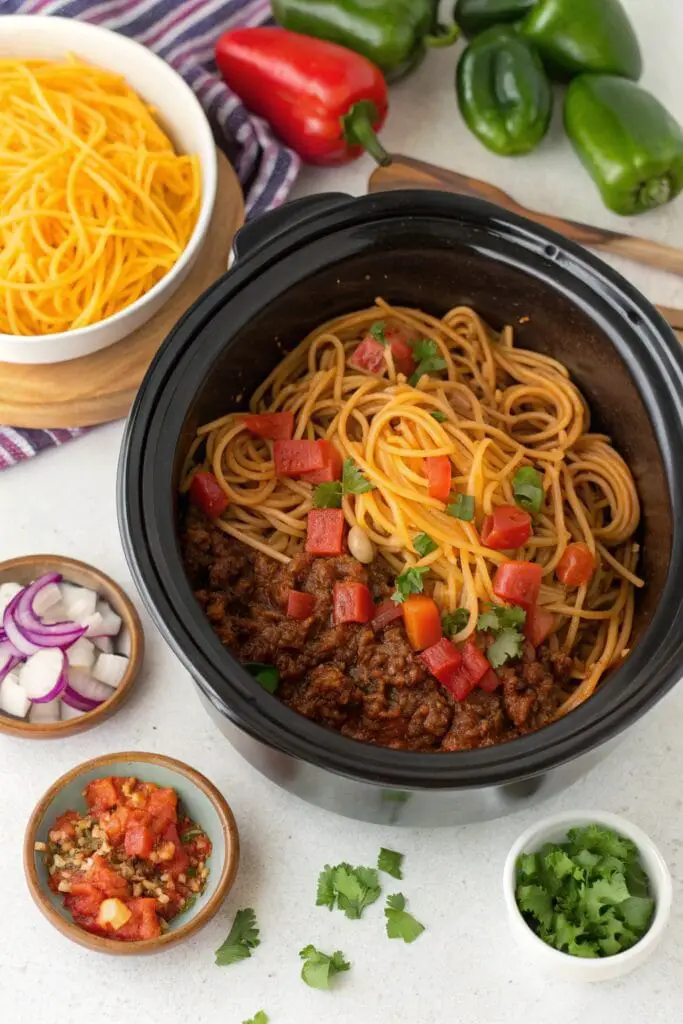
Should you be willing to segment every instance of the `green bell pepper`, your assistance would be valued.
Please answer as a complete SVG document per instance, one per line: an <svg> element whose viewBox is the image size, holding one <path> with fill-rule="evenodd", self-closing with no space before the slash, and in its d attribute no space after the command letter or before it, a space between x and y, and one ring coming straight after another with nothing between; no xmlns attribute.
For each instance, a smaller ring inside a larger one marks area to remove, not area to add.
<svg viewBox="0 0 683 1024"><path fill-rule="evenodd" d="M540 59L534 50L511 26L499 25L485 30L470 43L460 58L456 79L460 110L469 128L487 148L501 155L516 155L530 152L546 134L550 121L552 106L551 88Z"/></svg>
<svg viewBox="0 0 683 1024"><path fill-rule="evenodd" d="M626 79L604 75L582 75L572 80L566 95L564 109L565 128L575 150L599 189L606 206L618 214L633 215L655 208L671 200L683 190L683 129L653 95Z"/></svg>
<svg viewBox="0 0 683 1024"><path fill-rule="evenodd" d="M619 0L539 0L522 23L521 31L539 52L548 70L557 77L564 79L580 73L590 72L612 74L638 81L642 71L642 60L639 44L629 18Z"/></svg>
<svg viewBox="0 0 683 1024"><path fill-rule="evenodd" d="M421 62L427 47L449 46L459 37L458 25L442 26L438 20L438 0L272 0L272 10L276 21L286 29L340 44L365 56L381 69L387 81L394 81L406 75Z"/></svg>
<svg viewBox="0 0 683 1024"><path fill-rule="evenodd" d="M496 24L511 23L519 21L527 15L538 0L456 0L454 11L454 19L467 37L471 37Z"/></svg>

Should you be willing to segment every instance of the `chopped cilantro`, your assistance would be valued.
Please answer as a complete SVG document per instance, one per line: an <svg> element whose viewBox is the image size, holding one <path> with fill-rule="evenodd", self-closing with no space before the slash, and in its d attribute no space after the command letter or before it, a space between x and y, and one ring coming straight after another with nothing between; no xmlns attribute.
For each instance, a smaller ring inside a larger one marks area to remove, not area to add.
<svg viewBox="0 0 683 1024"><path fill-rule="evenodd" d="M196 877L197 873L197 869L195 867L191 866L187 868L185 873L187 877L191 877L192 878Z"/></svg>
<svg viewBox="0 0 683 1024"><path fill-rule="evenodd" d="M272 694L276 692L279 681L279 670L274 666L257 662L243 663L243 667L255 678L266 691Z"/></svg>
<svg viewBox="0 0 683 1024"><path fill-rule="evenodd" d="M409 379L408 384L415 387L422 376L427 373L436 372L446 368L446 362L439 354L439 350L435 341L427 339L421 339L410 343L414 358L418 365Z"/></svg>
<svg viewBox="0 0 683 1024"><path fill-rule="evenodd" d="M404 855L395 851L382 847L378 856L378 869L383 872L397 879L402 879L402 874L401 867Z"/></svg>
<svg viewBox="0 0 683 1024"><path fill-rule="evenodd" d="M423 557L437 550L438 545L436 543L427 533L420 533L413 538L413 546L415 551L422 557Z"/></svg>
<svg viewBox="0 0 683 1024"><path fill-rule="evenodd" d="M351 964L344 959L344 955L339 949L330 956L319 951L313 945L309 945L300 951L299 955L305 961L302 967L301 974L302 979L309 987L325 990L329 989L331 978L338 973L350 970Z"/></svg>
<svg viewBox="0 0 683 1024"><path fill-rule="evenodd" d="M315 487L313 494L313 499L315 507L320 508L341 508L342 502L342 483L339 481L333 481L320 484Z"/></svg>
<svg viewBox="0 0 683 1024"><path fill-rule="evenodd" d="M463 494L457 494L455 501L447 506L446 510L447 514L458 519L469 522L473 520L474 516L474 496Z"/></svg>
<svg viewBox="0 0 683 1024"><path fill-rule="evenodd" d="M526 618L526 613L524 609L518 606L506 607L495 605L489 605L488 609L479 615L477 627L480 631L497 631L504 628L516 628L524 625Z"/></svg>
<svg viewBox="0 0 683 1024"><path fill-rule="evenodd" d="M507 660L515 659L521 656L525 636L516 629L510 628L505 628L499 631L494 641L488 648L486 654L493 669L501 667Z"/></svg>
<svg viewBox="0 0 683 1024"><path fill-rule="evenodd" d="M386 344L385 327L384 321L377 321L371 325L369 332L372 337L382 345Z"/></svg>
<svg viewBox="0 0 683 1024"><path fill-rule="evenodd" d="M236 912L234 923L226 939L216 952L216 964L220 966L229 965L251 957L251 951L260 944L259 933L254 912L250 907Z"/></svg>
<svg viewBox="0 0 683 1024"><path fill-rule="evenodd" d="M424 930L424 926L405 910L405 899L402 893L388 895L384 912L386 919L386 930L389 938L400 938L407 943L411 943L421 935Z"/></svg>
<svg viewBox="0 0 683 1024"><path fill-rule="evenodd" d="M258 1011L253 1018L244 1021L243 1024L269 1024L269 1018L267 1014L263 1011Z"/></svg>
<svg viewBox="0 0 683 1024"><path fill-rule="evenodd" d="M544 495L541 474L532 467L522 467L515 474L513 478L513 492L515 501L518 506L530 513L537 514L543 505Z"/></svg>
<svg viewBox="0 0 683 1024"><path fill-rule="evenodd" d="M430 414L436 421L441 423L447 421L447 416L443 413L437 410L430 413Z"/></svg>
<svg viewBox="0 0 683 1024"><path fill-rule="evenodd" d="M318 879L316 905L327 906L331 911L335 906L343 911L349 919L359 919L362 915L364 908L379 899L380 889L377 872L374 868L354 867L347 863L343 862L335 867L326 864Z"/></svg>
<svg viewBox="0 0 683 1024"><path fill-rule="evenodd" d="M187 898L182 905L181 912L184 913L190 910L195 904L197 900L197 895L192 895Z"/></svg>
<svg viewBox="0 0 683 1024"><path fill-rule="evenodd" d="M442 630L446 636L451 636L459 632L468 625L470 617L470 613L468 609L460 607L454 613L442 615Z"/></svg>
<svg viewBox="0 0 683 1024"><path fill-rule="evenodd" d="M361 494L366 493L372 490L373 486L367 479L351 458L344 460L343 469L342 486L343 494Z"/></svg>
<svg viewBox="0 0 683 1024"><path fill-rule="evenodd" d="M391 599L396 603L403 603L410 594L418 594L423 592L424 588L423 575L429 571L429 567L411 567L407 569L395 579L396 589Z"/></svg>
<svg viewBox="0 0 683 1024"><path fill-rule="evenodd" d="M186 833L181 836L181 843L185 843L191 841L194 837L200 836L204 834L201 828L190 828Z"/></svg>

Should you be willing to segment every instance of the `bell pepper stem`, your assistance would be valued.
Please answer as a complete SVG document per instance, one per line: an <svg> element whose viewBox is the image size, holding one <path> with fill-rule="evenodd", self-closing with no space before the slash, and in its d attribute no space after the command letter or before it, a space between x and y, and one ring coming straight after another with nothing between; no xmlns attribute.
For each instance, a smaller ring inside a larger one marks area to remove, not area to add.
<svg viewBox="0 0 683 1024"><path fill-rule="evenodd" d="M639 205L647 209L657 207L667 203L671 195L671 181L667 176L650 179L643 183L639 190Z"/></svg>
<svg viewBox="0 0 683 1024"><path fill-rule="evenodd" d="M372 123L378 121L378 110L373 102L364 100L354 104L341 119L343 136L350 145L360 145L382 166L388 166L391 162L391 158L382 145L374 131Z"/></svg>
<svg viewBox="0 0 683 1024"><path fill-rule="evenodd" d="M459 25L455 23L445 26L437 23L434 27L434 31L424 37L423 41L424 45L430 48L443 48L451 46L457 41L460 36L461 32Z"/></svg>

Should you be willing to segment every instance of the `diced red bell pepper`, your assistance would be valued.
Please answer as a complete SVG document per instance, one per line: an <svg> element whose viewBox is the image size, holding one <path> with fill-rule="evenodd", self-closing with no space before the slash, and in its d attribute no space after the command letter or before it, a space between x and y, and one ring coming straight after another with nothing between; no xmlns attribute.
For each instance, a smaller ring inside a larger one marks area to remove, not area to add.
<svg viewBox="0 0 683 1024"><path fill-rule="evenodd" d="M315 442L323 452L323 467L301 474L301 479L315 485L330 482L341 479L343 466L342 456L337 448L333 443L326 440L320 440Z"/></svg>
<svg viewBox="0 0 683 1024"><path fill-rule="evenodd" d="M148 859L154 847L156 837L153 831L145 825L139 822L133 821L127 826L124 839L124 849L127 856Z"/></svg>
<svg viewBox="0 0 683 1024"><path fill-rule="evenodd" d="M384 346L370 335L368 335L361 342L349 358L348 363L350 367L371 373L383 373L386 368L386 362L384 352Z"/></svg>
<svg viewBox="0 0 683 1024"><path fill-rule="evenodd" d="M414 650L423 650L438 643L442 636L441 616L438 607L432 598L425 595L410 595L403 604L403 609L405 628L410 643Z"/></svg>
<svg viewBox="0 0 683 1024"><path fill-rule="evenodd" d="M448 677L442 684L445 689L449 690L457 701L464 701L476 687L476 683L469 674L463 664L460 668L451 673Z"/></svg>
<svg viewBox="0 0 683 1024"><path fill-rule="evenodd" d="M556 622L554 615L544 609L535 605L527 609L527 615L523 630L525 635L534 648L540 646L554 630Z"/></svg>
<svg viewBox="0 0 683 1024"><path fill-rule="evenodd" d="M532 521L529 513L515 506L505 505L495 508L493 515L484 516L481 531L481 540L484 545L494 550L511 550L522 546L528 541L532 534Z"/></svg>
<svg viewBox="0 0 683 1024"><path fill-rule="evenodd" d="M585 543L581 542L568 544L555 570L557 578L567 587L577 587L588 582L591 578L595 569L595 560L593 554Z"/></svg>
<svg viewBox="0 0 683 1024"><path fill-rule="evenodd" d="M539 596L542 576L542 568L539 564L523 561L511 561L502 565L497 569L493 582L493 589L496 596L510 603L520 605L527 609L536 604Z"/></svg>
<svg viewBox="0 0 683 1024"><path fill-rule="evenodd" d="M248 414L243 417L243 421L248 430L253 434L264 439L275 440L288 440L292 438L294 430L294 414L288 411L282 412L259 414Z"/></svg>
<svg viewBox="0 0 683 1024"><path fill-rule="evenodd" d="M302 621L310 617L313 611L314 605L314 598L311 594L294 590L290 590L288 596L286 613L288 617L297 620Z"/></svg>
<svg viewBox="0 0 683 1024"><path fill-rule="evenodd" d="M420 660L437 680L445 685L454 672L460 668L463 660L461 652L449 639L442 637L437 643L423 651L419 656Z"/></svg>
<svg viewBox="0 0 683 1024"><path fill-rule="evenodd" d="M491 667L489 662L485 655L477 648L474 637L470 636L465 642L462 647L462 658L464 667L469 675L474 680L475 684L479 684L481 679L487 674Z"/></svg>
<svg viewBox="0 0 683 1024"><path fill-rule="evenodd" d="M84 796L89 809L96 813L109 810L115 806L119 799L117 791L111 778L100 778L92 781L87 785L84 792Z"/></svg>
<svg viewBox="0 0 683 1024"><path fill-rule="evenodd" d="M214 474L206 471L197 471L193 477L189 491L190 501L210 518L216 518L224 513L229 504L229 499L222 489Z"/></svg>
<svg viewBox="0 0 683 1024"><path fill-rule="evenodd" d="M334 509L322 508L320 509L313 509L308 513L307 522L307 528L306 551L312 554L324 556L335 556L343 553L344 517L342 509Z"/></svg>
<svg viewBox="0 0 683 1024"><path fill-rule="evenodd" d="M306 440L276 440L274 444L274 459L275 471L278 476L298 477L305 473L323 469L325 459L323 450L317 442Z"/></svg>
<svg viewBox="0 0 683 1024"><path fill-rule="evenodd" d="M416 368L417 364L414 358L413 351L409 342L415 338L408 339L402 327L385 327L385 338L386 342L390 347L396 370L408 377L412 375Z"/></svg>
<svg viewBox="0 0 683 1024"><path fill-rule="evenodd" d="M501 681L496 672L490 666L487 672L478 682L478 687L488 693L493 693L500 685Z"/></svg>
<svg viewBox="0 0 683 1024"><path fill-rule="evenodd" d="M374 616L374 606L371 593L367 586L358 582L350 581L348 582L335 584L333 590L333 613L334 621L337 625L350 622L359 623L368 623Z"/></svg>
<svg viewBox="0 0 683 1024"><path fill-rule="evenodd" d="M450 460L448 456L443 455L424 458L424 469L428 484L428 490L429 496L444 502L448 499L451 487L452 469Z"/></svg>
<svg viewBox="0 0 683 1024"><path fill-rule="evenodd" d="M389 599L381 604L376 610L372 623L372 627L375 632L378 632L395 622L403 619L403 606Z"/></svg>
<svg viewBox="0 0 683 1024"><path fill-rule="evenodd" d="M161 933L161 924L156 909L156 899L149 897L140 897L129 900L127 904L128 908L131 912L131 917L116 933L117 939L128 941L141 941L158 937Z"/></svg>

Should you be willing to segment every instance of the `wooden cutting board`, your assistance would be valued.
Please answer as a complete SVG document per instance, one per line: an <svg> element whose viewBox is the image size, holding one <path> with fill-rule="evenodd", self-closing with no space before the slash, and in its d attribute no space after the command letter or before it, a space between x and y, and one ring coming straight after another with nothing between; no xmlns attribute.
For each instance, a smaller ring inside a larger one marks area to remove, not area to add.
<svg viewBox="0 0 683 1024"><path fill-rule="evenodd" d="M209 285L225 272L234 234L244 222L244 203L240 184L227 158L218 151L218 186L215 208L205 243L185 281L157 314L128 337L114 345L82 358L54 364L32 365L0 362L0 423L22 428L55 428L88 426L121 418L127 415L141 381L157 349L178 319Z"/></svg>

